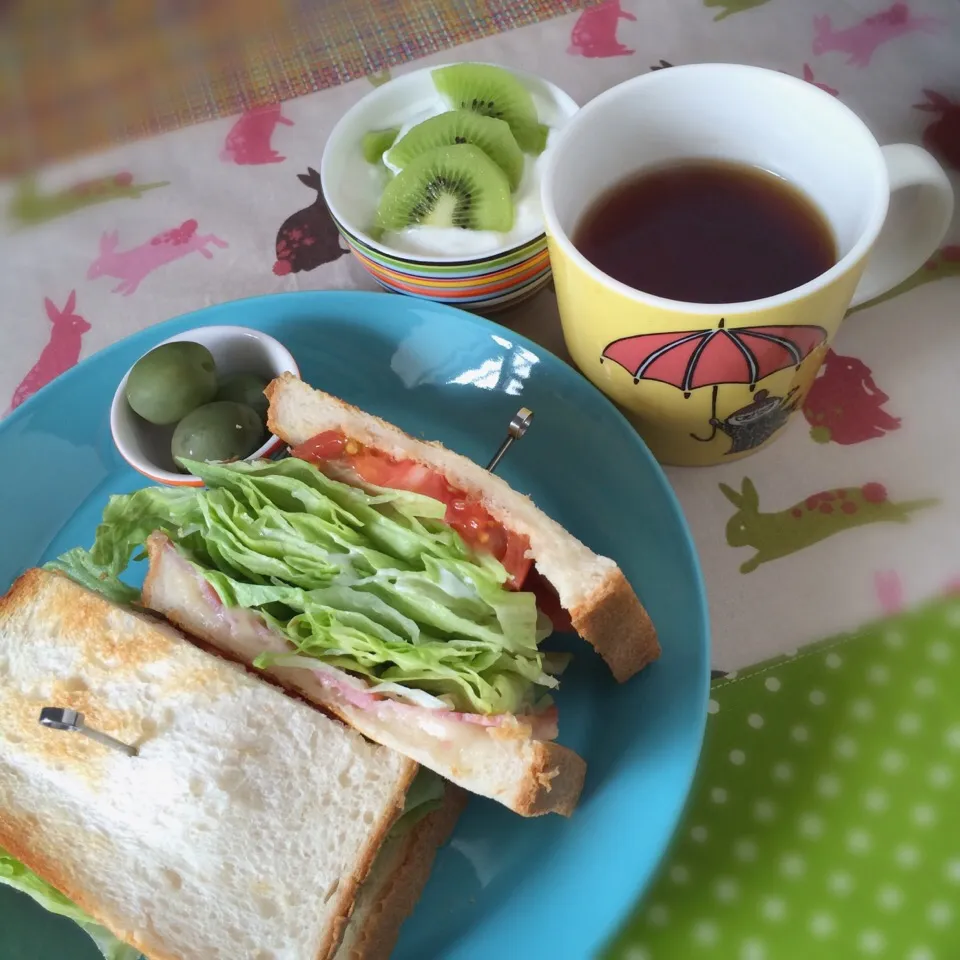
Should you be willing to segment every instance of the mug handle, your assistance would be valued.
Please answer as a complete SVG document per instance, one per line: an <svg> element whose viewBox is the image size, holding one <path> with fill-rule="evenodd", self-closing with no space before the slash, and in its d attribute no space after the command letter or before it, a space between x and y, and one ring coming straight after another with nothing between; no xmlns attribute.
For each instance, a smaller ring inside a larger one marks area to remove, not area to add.
<svg viewBox="0 0 960 960"><path fill-rule="evenodd" d="M887 166L891 198L887 216L851 303L855 306L878 297L906 279L919 269L936 249L946 234L952 219L954 199L950 181L938 162L926 151L912 144L893 144L881 148ZM912 196L904 193L910 187Z"/></svg>

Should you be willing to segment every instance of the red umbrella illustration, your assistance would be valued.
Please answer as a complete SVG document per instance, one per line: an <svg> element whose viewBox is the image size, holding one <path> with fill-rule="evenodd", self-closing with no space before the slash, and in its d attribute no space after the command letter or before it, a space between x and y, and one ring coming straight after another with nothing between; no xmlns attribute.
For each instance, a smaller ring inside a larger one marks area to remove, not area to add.
<svg viewBox="0 0 960 960"><path fill-rule="evenodd" d="M759 381L779 371L797 367L817 348L827 342L827 330L817 325L767 325L727 329L723 318L715 329L643 334L617 339L604 349L600 360L611 359L633 376L636 384L642 379L655 380L672 385L689 397L693 390L707 386L713 386L711 423L716 434L716 405L718 389L721 384L742 384L754 389Z"/></svg>

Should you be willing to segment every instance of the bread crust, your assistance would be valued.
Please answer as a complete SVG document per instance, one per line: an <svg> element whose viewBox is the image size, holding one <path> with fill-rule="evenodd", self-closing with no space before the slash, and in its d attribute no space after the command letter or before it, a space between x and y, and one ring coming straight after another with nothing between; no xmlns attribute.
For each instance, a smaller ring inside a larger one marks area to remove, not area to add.
<svg viewBox="0 0 960 960"><path fill-rule="evenodd" d="M542 523L553 525L573 545L582 565L601 561L608 565L607 571L586 596L568 607L574 627L580 636L593 646L608 665L618 682L625 682L659 656L660 649L654 624L620 568L605 558L600 558L539 510L530 498L513 490L499 477L484 473L482 480L486 488L500 489L499 500L509 497L515 514L520 505L525 512L535 512ZM308 438L292 436L289 425L284 422L279 410L284 391L308 389L320 403L337 413L337 419L354 419L374 432L385 436L403 450L403 456L447 475L443 463L456 463L458 468L475 476L479 466L437 442L416 439L390 423L340 399L304 384L292 374L286 372L269 383L264 392L269 402L267 424L270 431L291 446ZM490 514L510 530L518 526L505 511L484 494L478 485L480 499ZM539 572L552 583L534 549L526 555L533 558Z"/></svg>
<svg viewBox="0 0 960 960"><path fill-rule="evenodd" d="M34 605L42 602L45 616L72 624L72 643L95 656L102 645L109 643L111 658L120 652L119 669L130 669L176 653L176 649L190 640L154 614L128 608L124 611L146 627L143 635L136 635L136 642L127 644L103 636L103 619L118 609L115 603L78 585L59 572L31 569L22 574L0 600L0 624L14 620ZM95 892L78 883L45 834L42 815L0 808L0 846L118 937L154 960L183 960L180 952L141 929L126 929L121 919L106 913ZM403 810L407 791L418 769L414 762L407 760L378 822L371 825L362 854L358 857L353 872L343 877L329 906L331 917L318 947L317 960L333 957L356 898L357 889L369 873L386 836ZM86 738L59 736L51 742L50 750L66 749L75 761L79 753L83 769L88 763L83 752L92 748ZM199 682L208 683L223 679L224 670L214 664L230 662L217 651L207 649L205 655L211 657L210 667L201 671ZM265 677L254 670L244 669L262 682ZM84 837L87 845L97 842L91 834ZM237 667L233 666L225 680L229 683ZM93 743L92 749L102 753L105 749Z"/></svg>
<svg viewBox="0 0 960 960"><path fill-rule="evenodd" d="M362 921L362 926L351 945L337 953L336 960L387 960L395 945L403 923L413 911L431 872L437 851L448 840L468 800L468 794L448 782L444 787L444 798L441 807L416 824L404 840L404 848L395 867L384 882L379 885L376 905L356 920Z"/></svg>
<svg viewBox="0 0 960 960"><path fill-rule="evenodd" d="M607 664L618 682L625 682L645 666L659 657L661 650L653 623L619 567L591 594L587 601L570 611L572 623L577 633L594 647Z"/></svg>
<svg viewBox="0 0 960 960"><path fill-rule="evenodd" d="M556 742L544 741L534 741L534 758L527 777L515 802L515 810L525 816L538 816L551 811L567 817L571 816L579 800L586 773L586 762L572 750Z"/></svg>

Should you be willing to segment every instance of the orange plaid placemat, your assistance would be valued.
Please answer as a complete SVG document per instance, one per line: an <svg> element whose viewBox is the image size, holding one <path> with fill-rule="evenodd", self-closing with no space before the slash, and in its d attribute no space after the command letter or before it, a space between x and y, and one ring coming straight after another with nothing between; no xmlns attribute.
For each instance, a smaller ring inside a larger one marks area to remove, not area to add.
<svg viewBox="0 0 960 960"><path fill-rule="evenodd" d="M207 0L198 4L183 0L0 0L0 130L0 175L11 175L53 159L123 140L237 113L252 106L285 100L364 76L389 76L390 67L479 38L554 17L589 5L591 0L314 0Z"/></svg>

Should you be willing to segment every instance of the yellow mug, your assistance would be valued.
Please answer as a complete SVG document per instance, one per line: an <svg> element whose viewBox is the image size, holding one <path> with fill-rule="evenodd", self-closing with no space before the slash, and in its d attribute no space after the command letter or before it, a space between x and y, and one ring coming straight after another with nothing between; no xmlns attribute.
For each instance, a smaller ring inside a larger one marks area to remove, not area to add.
<svg viewBox="0 0 960 960"><path fill-rule="evenodd" d="M579 370L621 407L661 463L706 466L749 455L775 438L805 396L848 307L880 295L919 269L945 236L952 216L953 196L949 180L934 158L918 147L905 143L881 148L863 122L839 100L809 83L772 70L733 64L695 64L651 72L622 83L589 102L564 126L544 161L541 197L564 340ZM701 304L668 300L640 292L602 273L579 252L571 239L584 213L611 188L638 171L692 158L716 158L766 169L793 183L812 199L833 230L839 261L816 279L774 297L732 304Z"/></svg>

